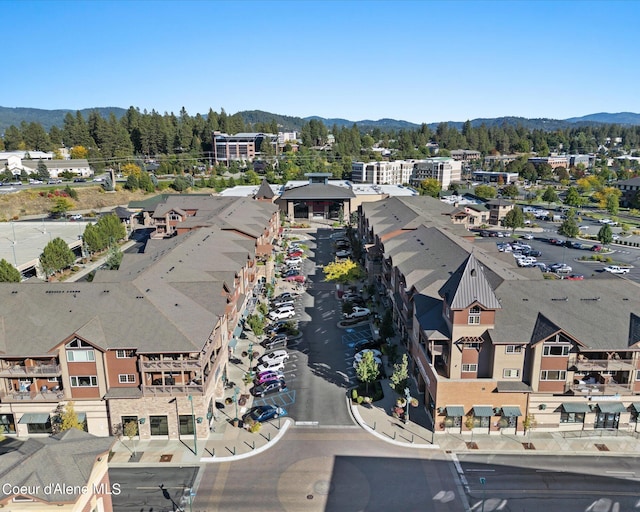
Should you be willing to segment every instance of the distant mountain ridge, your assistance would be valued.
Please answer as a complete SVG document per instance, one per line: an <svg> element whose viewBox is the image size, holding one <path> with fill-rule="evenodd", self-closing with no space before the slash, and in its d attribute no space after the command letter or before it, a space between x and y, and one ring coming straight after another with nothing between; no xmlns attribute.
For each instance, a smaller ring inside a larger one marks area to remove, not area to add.
<svg viewBox="0 0 640 512"><path fill-rule="evenodd" d="M313 119L322 121L328 128L337 127L350 127L355 124L364 132L377 128L384 130L414 130L422 125L401 120L389 119L351 121L343 118L325 118L317 116L299 117L276 114L258 110L237 112L246 123L255 124L275 121L281 131L299 131L305 123ZM469 121L475 127L484 124L488 127L505 125L522 126L527 129L539 129L550 131L577 126L600 124L614 124L630 126L640 126L640 114L629 112L619 113L597 113L563 120L543 118L533 119L511 116L492 118L477 118ZM62 127L65 116L69 113L76 114L75 110L65 109L51 110L17 107L18 108L0 107L0 134L12 125L19 126L23 122L29 123L34 122L40 123L47 132L53 126ZM112 113L120 119L128 110L120 107L96 107L79 110L86 119L90 112L97 111L105 118ZM464 121L445 121L449 126L461 129ZM441 122L427 123L432 130L436 129ZM198 113L188 113L193 116Z"/></svg>

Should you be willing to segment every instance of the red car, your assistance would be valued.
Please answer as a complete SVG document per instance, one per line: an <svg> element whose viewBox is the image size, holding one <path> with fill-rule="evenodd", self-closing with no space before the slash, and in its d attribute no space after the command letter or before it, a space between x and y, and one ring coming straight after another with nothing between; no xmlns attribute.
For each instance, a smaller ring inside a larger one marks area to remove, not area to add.
<svg viewBox="0 0 640 512"><path fill-rule="evenodd" d="M289 258L296 257L301 257L303 256L303 252L301 251L292 251L294 252L289 252L288 255Z"/></svg>
<svg viewBox="0 0 640 512"><path fill-rule="evenodd" d="M565 279L570 280L584 280L584 276L579 274L572 274L566 277L565 278Z"/></svg>
<svg viewBox="0 0 640 512"><path fill-rule="evenodd" d="M305 277L301 275L294 275L296 276L292 276L286 277L286 281L302 283L306 282L305 281Z"/></svg>

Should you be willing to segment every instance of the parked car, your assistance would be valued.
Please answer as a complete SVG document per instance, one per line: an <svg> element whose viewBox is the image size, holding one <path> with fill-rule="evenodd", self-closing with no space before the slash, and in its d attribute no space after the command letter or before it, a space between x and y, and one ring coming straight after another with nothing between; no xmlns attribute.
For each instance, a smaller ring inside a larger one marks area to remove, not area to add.
<svg viewBox="0 0 640 512"><path fill-rule="evenodd" d="M355 342L353 346L356 352L363 351L361 350L368 349L375 349L379 347L379 343L373 340L367 339L363 339Z"/></svg>
<svg viewBox="0 0 640 512"><path fill-rule="evenodd" d="M62 183L62 180L60 179L50 179L49 181L48 179L48 184L58 184Z"/></svg>
<svg viewBox="0 0 640 512"><path fill-rule="evenodd" d="M263 397L268 394L279 392L288 389L284 380L277 380L258 385L253 387L251 391L254 396L259 397Z"/></svg>
<svg viewBox="0 0 640 512"><path fill-rule="evenodd" d="M80 183L86 182L86 179L84 178L75 178L73 181L73 182Z"/></svg>
<svg viewBox="0 0 640 512"><path fill-rule="evenodd" d="M281 334L276 334L264 340L260 343L263 348L269 349L273 349L281 347L286 348L288 340L288 336L284 333L279 333Z"/></svg>
<svg viewBox="0 0 640 512"><path fill-rule="evenodd" d="M611 265L604 267L603 271L608 272L614 274L624 274L629 273L630 269L626 267L622 267L615 265Z"/></svg>
<svg viewBox="0 0 640 512"><path fill-rule="evenodd" d="M268 314L268 318L273 321L278 320L289 319L295 316L295 310L291 309L276 309Z"/></svg>
<svg viewBox="0 0 640 512"><path fill-rule="evenodd" d="M373 354L374 358L381 358L382 354L380 350L374 349L363 349L355 354L354 358L358 361L359 361L363 358L365 354L369 352Z"/></svg>
<svg viewBox="0 0 640 512"><path fill-rule="evenodd" d="M83 219L83 215L81 214L74 214L69 217L71 221L72 220L81 220Z"/></svg>
<svg viewBox="0 0 640 512"><path fill-rule="evenodd" d="M289 258L302 257L303 253L303 252L299 250L289 251L287 257Z"/></svg>
<svg viewBox="0 0 640 512"><path fill-rule="evenodd" d="M293 298L289 299L280 299L272 302L271 305L272 308L280 308L284 306L294 306L295 302Z"/></svg>
<svg viewBox="0 0 640 512"><path fill-rule="evenodd" d="M305 277L301 275L297 275L295 276L291 276L284 278L287 280L285 281L290 281L300 283L304 283L305 281Z"/></svg>
<svg viewBox="0 0 640 512"><path fill-rule="evenodd" d="M340 250L335 253L336 257L341 258L346 258L350 257L352 253L351 252L350 250Z"/></svg>
<svg viewBox="0 0 640 512"><path fill-rule="evenodd" d="M254 384L257 385L276 380L284 380L284 375L282 371L267 371L258 374L254 380Z"/></svg>
<svg viewBox="0 0 640 512"><path fill-rule="evenodd" d="M366 308L355 306L352 311L351 313L344 313L344 317L348 319L363 317L370 315L370 309Z"/></svg>
<svg viewBox="0 0 640 512"><path fill-rule="evenodd" d="M584 276L580 274L572 274L570 275L565 277L564 279L571 280L584 280Z"/></svg>
<svg viewBox="0 0 640 512"><path fill-rule="evenodd" d="M284 370L284 361L274 361L270 362L266 362L258 364L255 368L256 372L263 373L269 371L275 372Z"/></svg>
<svg viewBox="0 0 640 512"><path fill-rule="evenodd" d="M289 359L289 353L285 350L275 350L277 351L270 352L261 356L257 361L261 364L267 362L281 361L285 361Z"/></svg>
<svg viewBox="0 0 640 512"><path fill-rule="evenodd" d="M299 276L300 274L300 270L295 269L292 269L288 270L281 275L285 278L286 278L294 276Z"/></svg>
<svg viewBox="0 0 640 512"><path fill-rule="evenodd" d="M533 240L534 238L533 234L529 233L527 233L522 235L522 238L526 240Z"/></svg>
<svg viewBox="0 0 640 512"><path fill-rule="evenodd" d="M284 263L287 265L294 263L301 263L302 261L302 259L299 255L298 257L294 257L285 259Z"/></svg>
<svg viewBox="0 0 640 512"><path fill-rule="evenodd" d="M600 245L595 245L591 247L590 250L594 252L598 252L602 251L602 246Z"/></svg>
<svg viewBox="0 0 640 512"><path fill-rule="evenodd" d="M244 417L245 422L250 419L257 422L263 422L283 416L284 416L288 413L284 408L267 405L264 405L252 408Z"/></svg>
<svg viewBox="0 0 640 512"><path fill-rule="evenodd" d="M555 263L553 264L548 266L549 270L553 272L564 273L570 273L572 272L572 268L568 265L564 263Z"/></svg>
<svg viewBox="0 0 640 512"><path fill-rule="evenodd" d="M288 292L284 292L273 298L272 301L283 300L290 299L294 299L298 296Z"/></svg>

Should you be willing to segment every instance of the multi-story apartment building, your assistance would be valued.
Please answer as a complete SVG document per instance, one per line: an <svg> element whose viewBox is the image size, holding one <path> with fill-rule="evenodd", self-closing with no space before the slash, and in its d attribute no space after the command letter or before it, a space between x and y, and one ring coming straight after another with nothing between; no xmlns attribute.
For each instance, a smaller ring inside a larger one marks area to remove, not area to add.
<svg viewBox="0 0 640 512"><path fill-rule="evenodd" d="M569 158L566 156L549 156L547 157L532 157L528 158L528 161L535 165L548 164L553 169L560 167L569 168Z"/></svg>
<svg viewBox="0 0 640 512"><path fill-rule="evenodd" d="M478 160L481 158L481 151L471 150L457 149L459 150L454 150L450 151L450 154L453 159L457 161L470 162Z"/></svg>
<svg viewBox="0 0 640 512"><path fill-rule="evenodd" d="M640 201L640 176L626 180L621 180L614 183L613 185L621 191L621 196L619 200L620 206L625 207L637 207L637 205Z"/></svg>
<svg viewBox="0 0 640 512"><path fill-rule="evenodd" d="M216 131L213 135L213 158L215 163L221 163L228 166L232 161L252 161L255 157L257 152L262 150L262 144L271 144L277 153L277 135L261 133L238 133L234 135L224 134Z"/></svg>
<svg viewBox="0 0 640 512"><path fill-rule="evenodd" d="M414 186L418 186L423 180L431 178L439 181L443 190L446 190L452 182L461 182L461 170L462 162L448 157L435 157L416 162L410 182Z"/></svg>
<svg viewBox="0 0 640 512"><path fill-rule="evenodd" d="M364 183L376 185L401 185L409 183L411 177L415 166L418 161L409 161L397 160L393 161L359 162L352 162L352 181L355 183Z"/></svg>
<svg viewBox="0 0 640 512"><path fill-rule="evenodd" d="M271 243L278 233L279 219L278 207L268 202L242 198L170 196L156 205L150 217L162 233L178 234L167 239L149 239L142 253L126 254L118 271L99 271L92 282L58 283L0 284L0 425L8 434L24 435L50 432L53 413L58 405L71 400L89 432L102 437L122 431L124 423L137 422L140 438L175 438L188 434L206 438L216 399L222 396L229 354L240 331L257 282L269 278Z"/></svg>
<svg viewBox="0 0 640 512"><path fill-rule="evenodd" d="M545 280L538 269L521 269L494 249L477 246L469 239L457 236L454 229L434 222L441 207L430 197L394 198L361 205L359 229L366 242L366 262L371 280L387 291L392 306L394 324L409 349L412 374L424 396L424 406L433 419L436 433L445 431L468 432L470 427L489 433L522 433L526 416L535 421L537 430L554 431L604 429L635 430L640 416L640 289L636 283L621 279L587 279L583 281Z"/></svg>

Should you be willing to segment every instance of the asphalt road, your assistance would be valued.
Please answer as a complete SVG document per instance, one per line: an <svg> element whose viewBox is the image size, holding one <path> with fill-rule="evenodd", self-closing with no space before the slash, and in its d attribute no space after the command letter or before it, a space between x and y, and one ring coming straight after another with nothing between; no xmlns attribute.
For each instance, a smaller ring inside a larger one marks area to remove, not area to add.
<svg viewBox="0 0 640 512"><path fill-rule="evenodd" d="M172 512L189 509L189 491L193 485L199 470L197 467L146 468L109 468L109 476L112 488L117 483L120 488L120 494L112 494L113 508L114 512ZM191 497L194 501L197 496Z"/></svg>
<svg viewBox="0 0 640 512"><path fill-rule="evenodd" d="M573 456L562 457L531 455L524 457L517 455L488 455L460 454L459 459L460 475L466 483L465 489L472 510L504 511L587 512L618 512L636 510L640 507L640 490L637 485L640 474L640 460L636 458L587 457Z"/></svg>
<svg viewBox="0 0 640 512"><path fill-rule="evenodd" d="M295 421L325 426L342 425L354 425L345 405L347 389L354 384L354 371L350 368L348 347L344 347L342 340L344 330L338 328L337 323L341 317L340 303L335 297L335 285L323 282L321 266L333 260L333 253L328 230L321 230L316 234L309 234L302 242L310 247L306 257L301 268L311 283L309 288L296 303L296 316L302 336L301 340L290 343L288 347L290 358L285 367L285 376L289 390L289 397L270 396L265 402L284 406ZM291 395L291 391L295 392L295 399Z"/></svg>

